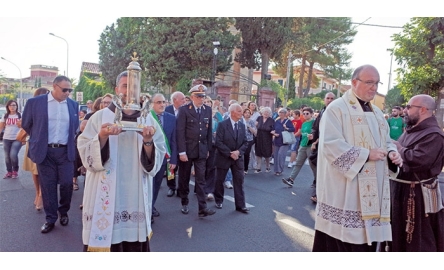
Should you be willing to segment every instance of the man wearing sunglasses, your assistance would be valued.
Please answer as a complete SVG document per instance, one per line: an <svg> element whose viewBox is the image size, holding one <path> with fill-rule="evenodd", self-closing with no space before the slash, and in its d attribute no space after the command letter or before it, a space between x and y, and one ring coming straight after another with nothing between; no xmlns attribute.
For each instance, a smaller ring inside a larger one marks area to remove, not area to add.
<svg viewBox="0 0 444 270"><path fill-rule="evenodd" d="M370 103L376 94L378 88L380 77L376 68L370 65L364 65L356 69L352 76L352 87L341 97L330 103L323 114L320 122L317 167L317 201L315 223L315 233L313 251L375 251L381 249L381 243L392 240L390 221L390 185L388 175L388 160L401 167L403 163L395 145L390 138L388 125L381 110L377 107Z"/></svg>
<svg viewBox="0 0 444 270"><path fill-rule="evenodd" d="M444 163L444 133L438 125L437 119L433 114L435 107L435 101L431 96L422 94L412 97L404 109L405 119L407 126L406 130L395 143L405 165L400 168L398 175L390 181L391 186L392 231L393 235L392 248L393 252L444 252L444 203L440 188L437 176L441 173Z"/></svg>
<svg viewBox="0 0 444 270"><path fill-rule="evenodd" d="M36 163L38 168L44 209L46 216L46 222L41 228L41 233L48 233L53 229L58 218L60 217L60 224L65 227L69 222L68 213L70 206L73 189L72 181L74 169L75 151L74 137L79 125L78 115L78 103L67 97L73 91L69 78L62 76L57 76L53 82L53 90L48 94L35 97L28 100L22 118L22 126L30 136L28 156L32 161ZM60 201L58 198L58 184L59 185Z"/></svg>

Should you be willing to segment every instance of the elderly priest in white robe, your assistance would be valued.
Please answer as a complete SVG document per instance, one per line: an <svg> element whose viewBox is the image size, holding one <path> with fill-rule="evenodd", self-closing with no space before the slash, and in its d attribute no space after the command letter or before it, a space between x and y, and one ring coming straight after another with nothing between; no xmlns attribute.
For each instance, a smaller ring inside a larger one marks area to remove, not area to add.
<svg viewBox="0 0 444 270"><path fill-rule="evenodd" d="M375 251L380 248L381 243L392 240L390 221L390 198L388 160L397 165L402 167L402 160L389 135L389 128L381 110L370 103L376 94L380 79L378 71L372 66L366 65L358 68L354 71L352 78L352 88L341 97L331 103L323 114L320 125L320 135L317 172L317 196L318 202L316 207L315 234L313 251Z"/></svg>
<svg viewBox="0 0 444 270"><path fill-rule="evenodd" d="M141 132L137 131L123 131L119 125L114 124L116 105L113 103L107 108L101 110L92 115L78 141L78 148L84 166L87 170L86 181L83 202L83 213L82 217L83 227L82 237L85 251L149 251L149 240L152 234L151 225L152 193L153 195L152 179L161 167L166 152L164 137L158 124L149 113L146 117L137 110L122 110L122 123L129 122L142 122L146 125ZM122 72L117 79L116 95L122 94L122 100L125 105L127 82L127 72Z"/></svg>

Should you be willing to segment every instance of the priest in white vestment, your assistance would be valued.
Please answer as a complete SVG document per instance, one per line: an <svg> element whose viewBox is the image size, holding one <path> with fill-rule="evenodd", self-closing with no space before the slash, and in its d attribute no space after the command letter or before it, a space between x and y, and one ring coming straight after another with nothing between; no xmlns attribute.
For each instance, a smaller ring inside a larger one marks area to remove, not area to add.
<svg viewBox="0 0 444 270"><path fill-rule="evenodd" d="M85 251L149 251L149 239L152 235L151 226L152 192L152 179L159 170L166 152L164 137L158 124L149 113L145 118L137 111L123 111L123 121L137 121L142 122L146 125L141 132L131 131L122 131L122 128L114 124L116 105L112 103L109 107L94 113L88 122L83 132L78 139L78 147L82 162L87 171L83 203L83 213L82 218L83 226L82 237ZM116 94L126 92L127 80L127 75L124 71L117 79Z"/></svg>
<svg viewBox="0 0 444 270"><path fill-rule="evenodd" d="M391 241L390 210L390 201L388 159L398 166L402 166L402 160L389 135L389 128L381 110L370 102L375 96L379 82L379 73L373 66L365 65L355 70L352 79L352 88L341 97L331 103L324 112L320 125L320 131L317 174L317 202L315 224L315 235L313 251L374 251L379 247L381 242Z"/></svg>

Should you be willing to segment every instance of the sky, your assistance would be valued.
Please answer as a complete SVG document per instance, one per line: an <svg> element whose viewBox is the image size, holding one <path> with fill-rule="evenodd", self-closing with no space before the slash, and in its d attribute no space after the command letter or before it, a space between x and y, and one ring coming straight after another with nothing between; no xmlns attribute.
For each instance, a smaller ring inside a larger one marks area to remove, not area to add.
<svg viewBox="0 0 444 270"><path fill-rule="evenodd" d="M0 17L0 36L2 40L0 44L0 56L11 62L0 59L0 71L5 77L20 78L20 71L23 78L30 76L30 66L38 64L59 67L59 74L65 74L67 68L69 77L78 79L82 62L88 62L99 63L98 53L99 49L98 42L100 35L106 28L116 21L119 16L111 13L110 15L98 16L88 15L77 17L69 16L65 18L30 15L26 17L11 16L7 17ZM391 40L391 36L403 30L399 28L393 28L361 25L356 27L357 33L352 44L346 47L353 55L350 67L354 68L364 64L373 64L379 71L382 84L378 91L383 94L387 94L390 69L391 56L387 49L393 48L394 44ZM401 27L409 21L409 17L352 17L352 22L390 26ZM393 58L391 86L395 85L396 75L394 71L397 66ZM52 33L65 39L68 43L68 48L66 41L48 34Z"/></svg>

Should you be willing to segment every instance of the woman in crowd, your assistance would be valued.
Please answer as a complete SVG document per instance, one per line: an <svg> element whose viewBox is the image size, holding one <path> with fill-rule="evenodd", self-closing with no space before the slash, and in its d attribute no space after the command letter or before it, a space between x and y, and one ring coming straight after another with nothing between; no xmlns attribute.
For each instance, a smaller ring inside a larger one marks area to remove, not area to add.
<svg viewBox="0 0 444 270"><path fill-rule="evenodd" d="M20 124L21 114L18 110L18 103L13 100L9 100L6 104L6 112L3 118L0 119L0 131L4 129L3 144L5 160L7 172L3 179L10 178L16 179L18 176L19 165L18 154L22 146L22 142L15 139L20 129Z"/></svg>
<svg viewBox="0 0 444 270"><path fill-rule="evenodd" d="M256 123L257 119L260 115L260 113L258 110L256 103L252 101L249 101L247 104L247 108L250 110L251 114L251 115L250 119ZM254 136L251 149L250 156L254 157L256 156L255 151L256 136ZM257 163L256 158L252 158L251 161L252 168L257 168Z"/></svg>
<svg viewBox="0 0 444 270"><path fill-rule="evenodd" d="M251 113L250 109L246 108L243 112L243 118L246 129L247 147L245 151L244 158L244 173L247 174L250 160L250 155L252 146L254 142L254 135L255 137L257 131L255 122L251 118Z"/></svg>
<svg viewBox="0 0 444 270"><path fill-rule="evenodd" d="M273 143L274 145L274 169L275 175L279 176L282 174L285 164L285 160L287 152L290 146L289 144L283 144L283 140L282 131L286 131L290 132L293 137L295 129L292 122L286 116L288 111L284 108L280 108L278 112L278 117L275 122L273 133L274 137Z"/></svg>
<svg viewBox="0 0 444 270"><path fill-rule="evenodd" d="M264 107L261 111L261 116L258 117L256 122L257 130L257 135L255 145L255 153L257 165L255 173L260 173L262 165L262 158L265 158L266 166L266 172L271 172L270 165L270 158L272 154L272 144L274 125L274 121L271 117L272 112L269 107Z"/></svg>
<svg viewBox="0 0 444 270"><path fill-rule="evenodd" d="M38 212L39 211L43 208L43 204L41 190L40 188L38 172L36 164L29 158L28 159L29 142L26 143L26 144L23 163L23 170L31 172L33 181L34 183L36 193L34 202L35 208ZM49 93L49 90L46 88L38 88L34 93L34 97L41 95L45 95Z"/></svg>

